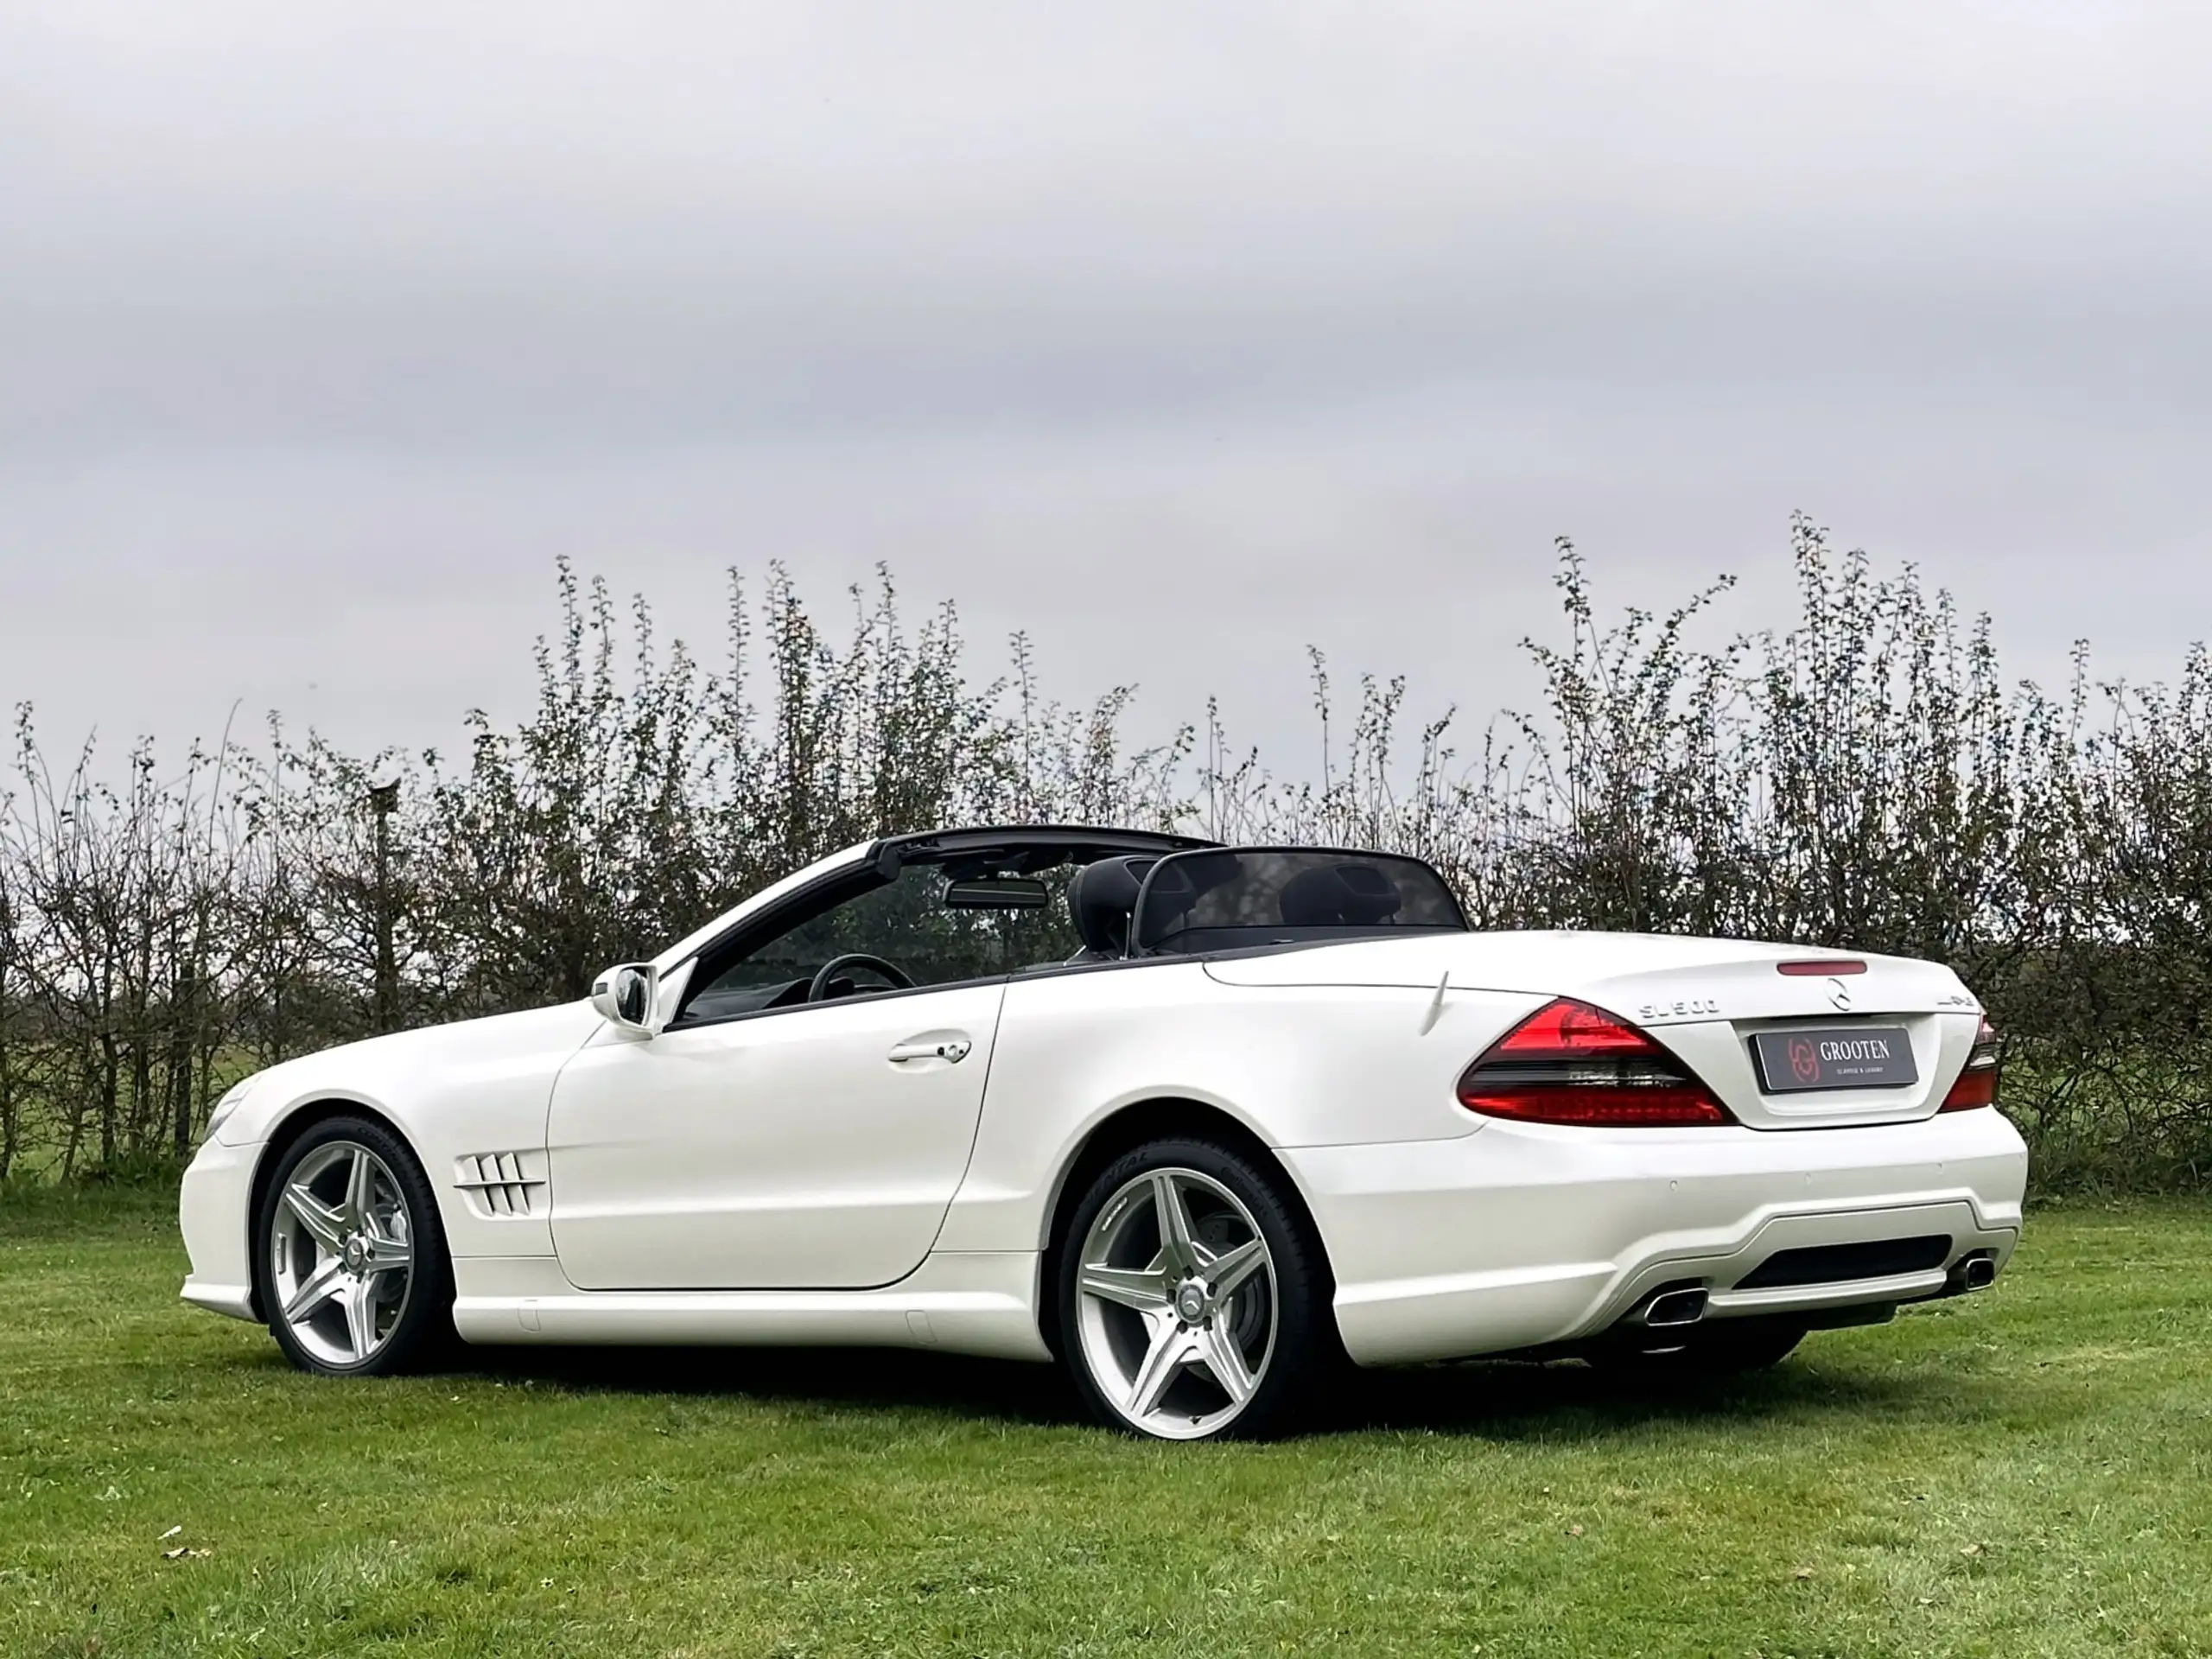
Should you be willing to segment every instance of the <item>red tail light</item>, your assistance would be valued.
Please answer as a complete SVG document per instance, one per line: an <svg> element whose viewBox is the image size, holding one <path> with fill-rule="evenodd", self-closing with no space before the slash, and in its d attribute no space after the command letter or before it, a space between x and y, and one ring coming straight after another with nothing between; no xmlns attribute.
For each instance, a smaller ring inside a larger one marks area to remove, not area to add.
<svg viewBox="0 0 2212 1659"><path fill-rule="evenodd" d="M1735 1120L1700 1080L1649 1035L1592 1005L1561 998L1535 1012L1472 1064L1459 1079L1457 1093L1463 1106L1484 1115L1526 1122L1599 1127L1656 1127L1726 1124Z"/></svg>
<svg viewBox="0 0 2212 1659"><path fill-rule="evenodd" d="M1997 1033L1986 1016L1980 1021L1974 1043L1965 1066L1938 1109L1944 1112L1994 1106L1996 1100L2002 1048Z"/></svg>

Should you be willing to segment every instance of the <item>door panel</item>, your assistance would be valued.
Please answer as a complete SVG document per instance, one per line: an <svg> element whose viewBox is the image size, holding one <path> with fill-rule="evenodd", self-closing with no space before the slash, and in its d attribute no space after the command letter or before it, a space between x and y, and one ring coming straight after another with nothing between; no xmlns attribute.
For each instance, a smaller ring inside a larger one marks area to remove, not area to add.
<svg viewBox="0 0 2212 1659"><path fill-rule="evenodd" d="M648 1041L607 1031L571 1060L555 1085L549 1129L553 1239L566 1276L582 1289L859 1288L893 1282L917 1267L933 1243L972 1148L1004 988L998 980L902 995L854 996L759 1016L666 1031Z"/></svg>

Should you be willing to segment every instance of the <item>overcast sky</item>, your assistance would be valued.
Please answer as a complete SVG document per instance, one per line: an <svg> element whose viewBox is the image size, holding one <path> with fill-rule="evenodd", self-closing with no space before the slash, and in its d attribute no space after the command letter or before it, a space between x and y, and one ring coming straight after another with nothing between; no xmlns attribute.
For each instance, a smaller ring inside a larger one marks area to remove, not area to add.
<svg viewBox="0 0 2212 1659"><path fill-rule="evenodd" d="M1059 694L1141 682L1141 727L1194 717L1208 691L1288 770L1301 762L1303 646L1410 681L1420 709L1526 698L1514 642L1551 626L1550 540L1574 536L1612 598L1664 602L1722 569L1742 575L1730 626L1785 620L1787 515L1801 507L1890 565L1909 559L1999 620L2009 665L2050 677L2082 633L2113 671L2170 675L2212 612L2205 490L2212 460L2212 12L2198 0L1772 0L1515 3L743 3L0 0L0 699L35 698L53 735L213 733L236 698L362 744L449 740L466 706L519 710L558 553L653 598L673 630L712 644L723 568L784 558L821 605L885 560L913 599L957 598L982 668L1024 626Z"/></svg>

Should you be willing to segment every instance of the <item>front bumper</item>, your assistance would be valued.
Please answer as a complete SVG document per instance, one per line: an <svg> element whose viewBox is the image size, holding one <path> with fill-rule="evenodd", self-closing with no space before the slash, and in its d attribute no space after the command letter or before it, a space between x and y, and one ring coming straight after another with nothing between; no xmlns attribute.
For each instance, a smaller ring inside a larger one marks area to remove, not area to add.
<svg viewBox="0 0 2212 1659"><path fill-rule="evenodd" d="M263 1145L227 1146L212 1136L202 1144L183 1178L180 1198L180 1224L192 1268L180 1294L188 1302L238 1319L256 1320L248 1245L252 1178Z"/></svg>
<svg viewBox="0 0 2212 1659"><path fill-rule="evenodd" d="M1821 1315L1942 1294L1948 1269L1963 1256L1984 1252L2001 1268L2018 1241L2026 1171L2025 1145L2001 1114L1984 1109L1904 1124L1778 1132L1745 1129L1592 1130L1491 1122L1458 1141L1283 1149L1281 1154L1313 1207L1337 1281L1336 1313L1347 1351L1368 1365L1471 1357L1584 1340L1615 1325L1660 1286L1694 1281L1711 1292L1707 1318ZM1916 1274L1741 1291L1737 1285L1777 1252L1939 1234L1952 1241L1943 1266Z"/></svg>

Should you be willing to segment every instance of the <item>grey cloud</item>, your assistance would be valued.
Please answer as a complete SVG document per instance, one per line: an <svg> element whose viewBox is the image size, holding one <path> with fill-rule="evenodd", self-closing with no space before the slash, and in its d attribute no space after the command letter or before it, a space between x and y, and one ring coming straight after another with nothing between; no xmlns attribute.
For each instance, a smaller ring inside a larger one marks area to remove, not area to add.
<svg viewBox="0 0 2212 1659"><path fill-rule="evenodd" d="M52 0L0 16L0 693L125 728L274 701L365 741L445 735L464 702L512 703L553 552L568 551L710 625L719 566L783 555L819 597L888 557L918 594L960 594L979 640L1028 625L1065 692L1135 677L1163 724L1217 689L1256 735L1303 744L1299 648L1308 640L1479 709L1526 689L1513 641L1543 625L1549 537L1574 531L1623 595L1663 601L1717 568L1753 572L1733 620L1780 614L1776 554L1793 506L1999 609L2024 665L2048 675L2084 630L2121 666L2169 671L2211 594L2195 497L2212 420L2212 145L2202 117L2212 23L2201 7L2037 0L1460 5L298 5Z"/></svg>

